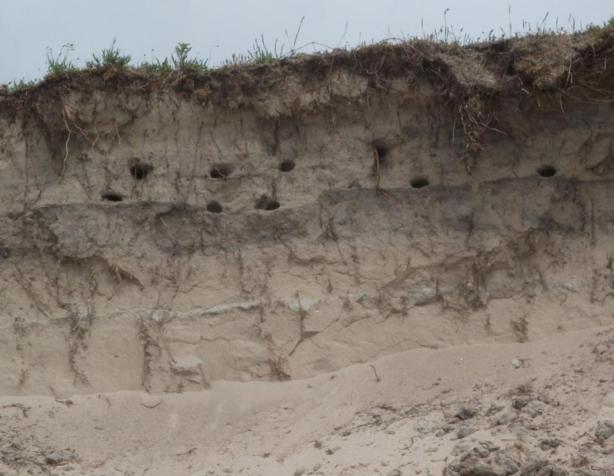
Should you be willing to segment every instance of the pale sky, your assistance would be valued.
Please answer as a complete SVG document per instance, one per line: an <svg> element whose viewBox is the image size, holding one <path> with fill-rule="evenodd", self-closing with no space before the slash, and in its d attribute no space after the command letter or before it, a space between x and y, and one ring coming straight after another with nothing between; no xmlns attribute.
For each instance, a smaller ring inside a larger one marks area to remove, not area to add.
<svg viewBox="0 0 614 476"><path fill-rule="evenodd" d="M76 45L71 57L79 65L116 39L118 46L136 60L169 56L178 41L192 43L194 53L209 59L209 64L214 66L233 53L244 53L262 34L270 47L276 39L287 44L285 30L292 41L302 16L306 17L297 44L303 45L314 41L331 47L353 46L362 41L377 41L385 38L418 35L441 28L444 24L444 11L449 8L445 20L457 33L461 29L473 37L484 36L490 29L507 32L511 21L513 31L523 31L523 20L534 26L540 24L547 12L546 26L571 26L570 17L575 20L576 28L592 23L600 24L614 16L614 0L425 0L123 0L0 0L0 83L23 79L29 80L42 77L46 73L45 59L47 46L57 52L63 44L70 43ZM313 51L313 47L307 47L304 52Z"/></svg>

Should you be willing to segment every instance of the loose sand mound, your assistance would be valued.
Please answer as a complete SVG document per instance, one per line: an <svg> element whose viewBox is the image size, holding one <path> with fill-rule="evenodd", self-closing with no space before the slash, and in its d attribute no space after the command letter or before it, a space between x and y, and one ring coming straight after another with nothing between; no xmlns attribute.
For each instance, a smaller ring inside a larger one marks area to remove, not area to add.
<svg viewBox="0 0 614 476"><path fill-rule="evenodd" d="M90 70L48 79L35 88L0 97L0 394L6 397L0 416L5 422L0 458L8 474L21 468L55 472L68 468L84 474L185 474L218 474L223 471L251 474L407 474L438 474L447 464L446 475L560 474L543 466L523 469L533 459L586 468L594 463L598 475L614 464L605 439L594 444L596 424L607 434L608 424L596 420L604 388L613 380L593 381L608 364L606 358L593 368L585 356L576 375L572 362L551 361L536 348L575 362L576 336L598 346L594 331L567 333L612 324L614 316L614 33L607 27L572 36L541 36L467 47L414 42L290 59L267 65L227 68L200 75L146 75L136 71ZM513 379L536 372L537 385L520 392L498 375L520 351L537 353L509 375ZM474 403L470 425L455 424L449 407L467 398ZM577 404L583 388L593 397L584 418ZM479 438L477 450L457 434L475 430ZM563 397L550 386L564 386L569 393L562 408L551 403ZM501 434L490 427L503 410L506 419ZM437 383L438 378L455 380L447 395ZM550 444L541 442L562 418ZM147 396L156 394L200 391L181 395ZM568 427L577 423L587 437ZM541 436L521 436L536 429Z"/></svg>
<svg viewBox="0 0 614 476"><path fill-rule="evenodd" d="M614 474L614 328L578 331L527 344L481 344L436 350L419 349L388 356L368 364L350 366L335 373L287 382L215 382L208 391L153 395L142 392L99 393L62 399L50 397L0 397L0 474L109 475L179 475L208 476L232 474L274 476L311 475L397 475L494 476L610 476Z"/></svg>

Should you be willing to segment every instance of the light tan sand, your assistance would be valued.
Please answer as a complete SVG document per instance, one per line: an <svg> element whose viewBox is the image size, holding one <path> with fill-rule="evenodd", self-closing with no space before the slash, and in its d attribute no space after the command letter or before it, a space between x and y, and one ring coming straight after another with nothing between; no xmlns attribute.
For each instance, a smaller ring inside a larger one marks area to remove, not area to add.
<svg viewBox="0 0 614 476"><path fill-rule="evenodd" d="M307 379L277 383L216 383L209 391L156 395L134 392L104 393L60 399L48 397L3 397L0 401L1 439L0 456L13 464L0 466L2 474L25 474L26 467L36 474L59 474L108 475L290 475L307 474L330 475L438 475L450 464L469 454L488 454L477 463L507 458L519 468L527 468L531 462L546 461L573 473L521 473L526 474L610 474L614 459L614 437L601 442L594 435L599 423L614 420L614 327L560 335L528 344L476 345L436 350L412 350L379 359L370 364L352 366L336 372ZM463 421L454 417L464 408L476 413ZM49 456L61 458L58 466L44 463ZM462 473L458 474L502 474L506 473ZM459 439L459 431L469 434Z"/></svg>

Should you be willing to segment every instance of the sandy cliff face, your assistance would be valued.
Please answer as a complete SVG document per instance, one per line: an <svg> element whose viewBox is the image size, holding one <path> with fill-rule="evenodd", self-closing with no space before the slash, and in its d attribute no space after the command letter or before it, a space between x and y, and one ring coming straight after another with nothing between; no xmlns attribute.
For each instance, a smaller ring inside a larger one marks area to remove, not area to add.
<svg viewBox="0 0 614 476"><path fill-rule="evenodd" d="M611 323L614 316L614 128L612 34L605 31L597 38L528 39L470 48L451 48L415 43L289 60L279 64L216 71L205 77L150 78L136 73L88 72L46 82L33 90L0 99L0 392L4 394L57 394L144 389L157 393L201 389L216 380L275 380L307 377L416 347L438 348L462 343L527 341L555 333Z"/></svg>

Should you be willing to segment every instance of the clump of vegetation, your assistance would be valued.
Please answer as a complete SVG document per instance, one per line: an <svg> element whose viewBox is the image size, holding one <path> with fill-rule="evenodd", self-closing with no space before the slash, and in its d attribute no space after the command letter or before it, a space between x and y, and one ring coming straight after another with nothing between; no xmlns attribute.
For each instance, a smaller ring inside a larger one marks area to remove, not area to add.
<svg viewBox="0 0 614 476"><path fill-rule="evenodd" d="M162 61L156 58L151 62L144 62L139 65L137 69L145 73L163 75L173 72L173 68L167 57Z"/></svg>
<svg viewBox="0 0 614 476"><path fill-rule="evenodd" d="M207 61L189 55L192 50L190 43L180 42L175 46L174 53L170 59L166 58L162 60L155 58L153 62L143 62L138 67L139 70L147 73L158 74L169 74L173 72L182 74L193 73L202 73L208 70Z"/></svg>
<svg viewBox="0 0 614 476"><path fill-rule="evenodd" d="M52 48L47 48L47 76L65 76L77 69L75 65L69 60L69 55L74 49L73 44L64 44L60 49L57 55L54 55Z"/></svg>
<svg viewBox="0 0 614 476"><path fill-rule="evenodd" d="M22 78L21 80L8 83L9 84L0 85L0 94L8 94L8 95L12 94L29 89L36 85L39 82L34 80L26 81Z"/></svg>
<svg viewBox="0 0 614 476"><path fill-rule="evenodd" d="M284 56L284 46L278 47L278 42L276 39L272 49L267 45L263 35L261 38L255 40L252 48L248 50L246 54L232 54L231 58L227 59L223 64L225 66L232 66L248 64L267 64L282 59Z"/></svg>
<svg viewBox="0 0 614 476"><path fill-rule="evenodd" d="M116 45L116 40L114 39L110 47L102 50L100 56L94 53L92 61L85 62L88 68L103 69L110 69L121 70L126 69L129 65L132 57L129 55L122 54L120 50Z"/></svg>
<svg viewBox="0 0 614 476"><path fill-rule="evenodd" d="M180 42L175 46L175 55L170 56L174 70L180 73L201 73L207 71L207 60L203 60L189 56L192 48L188 43Z"/></svg>
<svg viewBox="0 0 614 476"><path fill-rule="evenodd" d="M223 62L223 66L233 66L249 64L265 64L275 62L287 57L293 57L297 52L297 43L305 17L302 17L292 43L286 29L286 35L287 43L289 46L289 51L285 53L285 45L279 45L279 42L276 38L272 50L266 43L263 35L259 38L255 39L252 48L248 50L246 54L234 54L228 59Z"/></svg>

